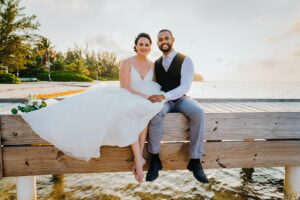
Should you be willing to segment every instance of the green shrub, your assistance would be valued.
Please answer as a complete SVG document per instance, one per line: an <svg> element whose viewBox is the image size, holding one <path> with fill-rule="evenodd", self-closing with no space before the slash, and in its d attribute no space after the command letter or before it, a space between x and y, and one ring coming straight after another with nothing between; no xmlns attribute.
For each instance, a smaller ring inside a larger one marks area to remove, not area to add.
<svg viewBox="0 0 300 200"><path fill-rule="evenodd" d="M106 77L99 77L98 80L101 81L115 81L120 80L118 78Z"/></svg>
<svg viewBox="0 0 300 200"><path fill-rule="evenodd" d="M20 79L13 74L9 73L0 73L0 83L19 83L21 82Z"/></svg>
<svg viewBox="0 0 300 200"><path fill-rule="evenodd" d="M91 82L94 80L84 75L77 74L73 73L65 72L51 72L51 77L52 81L59 81L66 82L70 81L83 82ZM49 81L48 74L46 71L45 73L41 73L37 75L37 78L42 81Z"/></svg>

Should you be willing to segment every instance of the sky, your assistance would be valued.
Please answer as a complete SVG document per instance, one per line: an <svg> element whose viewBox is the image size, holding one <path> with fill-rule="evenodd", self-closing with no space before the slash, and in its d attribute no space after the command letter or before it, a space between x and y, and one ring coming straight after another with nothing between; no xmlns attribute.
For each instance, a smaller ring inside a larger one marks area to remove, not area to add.
<svg viewBox="0 0 300 200"><path fill-rule="evenodd" d="M135 55L133 50L134 40L137 34L141 32L149 33L153 39L152 50L149 57L154 62L161 54L156 44L156 37L159 30L166 28L172 31L175 38L174 49L190 57L193 61L195 68L195 72L201 74L206 81L263 81L300 82L300 0L185 0L93 0L21 0L21 6L25 7L24 14L29 15L35 14L40 24L39 33L49 38L57 51L64 51L77 45L84 48L88 45L88 49L114 51L120 59Z"/></svg>

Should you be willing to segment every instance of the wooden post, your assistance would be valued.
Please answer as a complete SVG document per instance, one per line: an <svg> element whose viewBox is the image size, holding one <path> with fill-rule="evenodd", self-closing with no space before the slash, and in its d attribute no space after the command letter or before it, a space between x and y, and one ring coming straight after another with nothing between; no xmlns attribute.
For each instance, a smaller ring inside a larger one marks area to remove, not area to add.
<svg viewBox="0 0 300 200"><path fill-rule="evenodd" d="M287 167L286 165L285 169L285 173L284 188L284 199L289 200L296 200L300 199L300 167Z"/></svg>
<svg viewBox="0 0 300 200"><path fill-rule="evenodd" d="M35 200L37 199L36 184L36 177L34 176L19 176L21 177L17 177L17 199L20 200Z"/></svg>
<svg viewBox="0 0 300 200"><path fill-rule="evenodd" d="M53 177L52 178L51 182L53 182L52 191L53 189L52 195L54 200L55 199L65 199L63 198L64 196L64 174L55 174L51 176Z"/></svg>

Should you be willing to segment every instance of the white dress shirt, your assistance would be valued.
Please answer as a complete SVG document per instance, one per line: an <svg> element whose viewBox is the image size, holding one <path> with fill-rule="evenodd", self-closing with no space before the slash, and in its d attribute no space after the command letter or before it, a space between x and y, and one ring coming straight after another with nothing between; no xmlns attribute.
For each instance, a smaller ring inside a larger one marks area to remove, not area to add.
<svg viewBox="0 0 300 200"><path fill-rule="evenodd" d="M169 92L164 93L164 98L165 96L166 101L174 100L179 98L181 97L188 92L191 86L193 78L194 70L194 66L192 60L187 56L186 55L182 64L181 71L181 76L180 85L172 90L168 91ZM169 68L172 61L176 55L177 54L174 49L173 51L166 56L163 56L163 66L166 72Z"/></svg>

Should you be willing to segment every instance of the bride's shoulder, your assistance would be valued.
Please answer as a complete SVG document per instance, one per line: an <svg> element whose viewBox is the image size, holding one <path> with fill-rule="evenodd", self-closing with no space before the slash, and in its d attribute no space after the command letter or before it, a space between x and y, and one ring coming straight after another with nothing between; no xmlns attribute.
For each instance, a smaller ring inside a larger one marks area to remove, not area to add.
<svg viewBox="0 0 300 200"><path fill-rule="evenodd" d="M130 58L123 59L121 62L121 68L129 68L131 65L133 57L128 57Z"/></svg>

